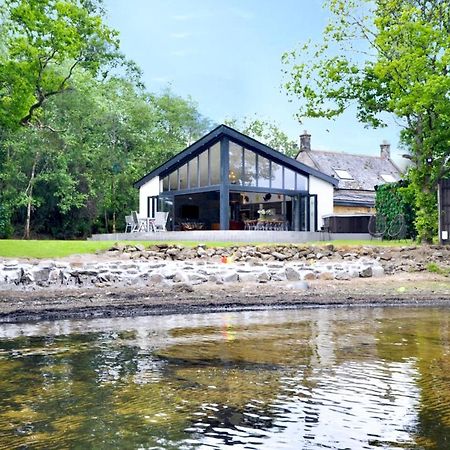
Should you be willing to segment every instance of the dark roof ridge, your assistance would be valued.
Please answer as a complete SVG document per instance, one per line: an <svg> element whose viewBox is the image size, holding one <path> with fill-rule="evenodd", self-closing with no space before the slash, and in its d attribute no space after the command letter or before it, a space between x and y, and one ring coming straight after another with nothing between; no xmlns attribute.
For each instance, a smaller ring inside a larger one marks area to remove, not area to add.
<svg viewBox="0 0 450 450"><path fill-rule="evenodd" d="M338 155L346 155L356 157L367 157L388 160L392 162L392 160L389 156L389 158L382 158L381 155L371 155L354 153L350 153L343 151L342 152L336 151L319 150L311 149L312 150L307 150L299 152L299 154L302 153L309 153L307 154L316 153L324 153Z"/></svg>

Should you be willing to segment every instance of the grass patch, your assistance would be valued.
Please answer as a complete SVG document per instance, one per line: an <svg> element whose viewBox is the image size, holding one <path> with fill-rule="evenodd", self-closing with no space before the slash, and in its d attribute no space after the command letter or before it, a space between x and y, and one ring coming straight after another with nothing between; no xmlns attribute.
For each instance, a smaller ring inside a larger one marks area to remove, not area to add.
<svg viewBox="0 0 450 450"><path fill-rule="evenodd" d="M428 264L427 264L426 268L429 272L441 275L448 277L450 276L450 268L445 268L441 267L437 264L433 262Z"/></svg>
<svg viewBox="0 0 450 450"><path fill-rule="evenodd" d="M115 243L111 241L48 240L47 240L0 240L0 257L25 258L53 258L69 256L75 254L90 254L110 248ZM258 246L269 246L290 245L290 243L269 243L215 242L183 241L122 241L121 244L128 245L135 245L140 244L146 247L150 246L154 244L163 243L171 245L181 245L187 247L194 247L201 243L209 247ZM347 240L324 242L323 241L299 243L296 245L309 245L322 246L327 244L331 244L338 248L340 247L365 246L388 246L386 247L412 245L413 241L391 241L357 240L353 241Z"/></svg>

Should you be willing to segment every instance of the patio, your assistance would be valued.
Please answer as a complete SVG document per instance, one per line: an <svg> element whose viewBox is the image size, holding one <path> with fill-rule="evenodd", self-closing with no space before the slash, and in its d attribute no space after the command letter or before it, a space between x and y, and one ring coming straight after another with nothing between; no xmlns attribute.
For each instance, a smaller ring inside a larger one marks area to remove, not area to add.
<svg viewBox="0 0 450 450"><path fill-rule="evenodd" d="M363 233L359 234L353 233L349 234L343 233L313 232L278 231L279 232L254 230L249 231L245 230L198 230L194 231L173 231L155 233L151 232L121 233L101 234L93 235L90 240L102 241L106 240L113 241L141 241L164 242L225 242L258 243L297 243L321 241L331 241L336 239L343 240L362 240L371 239L370 234Z"/></svg>

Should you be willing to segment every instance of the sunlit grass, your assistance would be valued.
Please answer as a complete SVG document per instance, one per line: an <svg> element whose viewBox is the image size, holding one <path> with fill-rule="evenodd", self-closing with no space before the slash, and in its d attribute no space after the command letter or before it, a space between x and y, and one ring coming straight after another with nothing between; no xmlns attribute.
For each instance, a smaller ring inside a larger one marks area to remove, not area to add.
<svg viewBox="0 0 450 450"><path fill-rule="evenodd" d="M0 257L33 258L52 258L63 257L78 254L90 254L110 248L114 245L114 241L102 241L52 240L0 240ZM120 244L127 245L135 245L140 244L146 247L156 244L178 245L188 247L193 247L199 244L204 244L208 247L221 247L244 246L248 245L255 246L261 245L270 246L290 245L292 243L270 243L216 242L182 241L124 241ZM331 244L336 247L381 246L394 247L414 244L412 240L390 241L364 240L338 240L326 242L322 241L303 243L299 243L295 245L313 245L320 246Z"/></svg>

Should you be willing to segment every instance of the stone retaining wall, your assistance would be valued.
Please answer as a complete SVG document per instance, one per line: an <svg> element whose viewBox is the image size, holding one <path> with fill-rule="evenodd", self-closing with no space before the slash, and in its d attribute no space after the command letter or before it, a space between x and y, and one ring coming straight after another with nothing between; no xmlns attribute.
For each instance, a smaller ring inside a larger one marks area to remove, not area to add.
<svg viewBox="0 0 450 450"><path fill-rule="evenodd" d="M202 245L192 248L161 243L147 248L140 245L116 245L92 262L84 261L81 255L78 261L48 260L30 262L8 260L0 261L0 289L25 289L77 287L97 287L139 285L178 285L190 290L193 285L207 283L296 283L297 287L307 287L307 281L312 279L347 280L356 277L376 277L401 271L424 271L427 264L432 261L448 268L450 257L450 250L445 247L352 247L336 249L333 245L317 246L284 245L280 246L239 246L227 248L208 248Z"/></svg>

